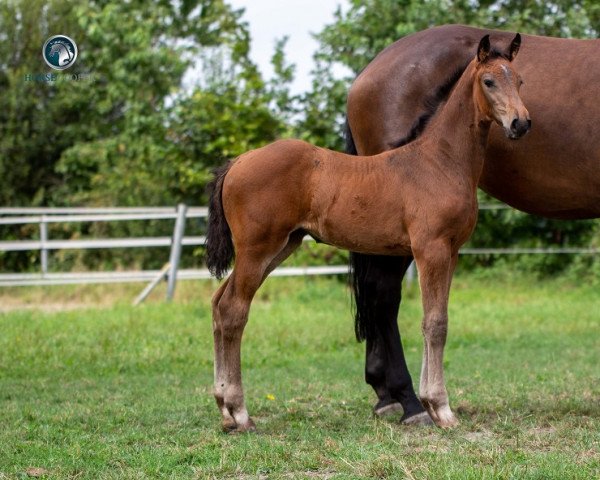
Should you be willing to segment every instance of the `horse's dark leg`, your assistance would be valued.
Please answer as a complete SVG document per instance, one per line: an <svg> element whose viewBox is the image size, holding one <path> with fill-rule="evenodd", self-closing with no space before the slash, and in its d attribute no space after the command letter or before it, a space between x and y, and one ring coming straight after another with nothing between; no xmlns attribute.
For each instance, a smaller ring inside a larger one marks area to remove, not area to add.
<svg viewBox="0 0 600 480"><path fill-rule="evenodd" d="M386 322L379 325L380 333L380 337L383 343L387 357L386 380L386 386L390 396L401 404L404 412L402 417L401 422L407 424L412 424L433 425L433 422L417 397L414 390L411 377L406 363L402 345L400 333L396 319L397 315L392 317Z"/></svg>
<svg viewBox="0 0 600 480"><path fill-rule="evenodd" d="M376 335L366 340L366 353L365 380L375 391L378 397L378 401L374 408L374 412L380 416L398 411L402 409L401 404L396 400L392 398L386 383L387 355L384 345L380 336Z"/></svg>
<svg viewBox="0 0 600 480"><path fill-rule="evenodd" d="M431 423L415 393L411 377L406 364L397 323L397 318L401 296L401 281L412 259L411 257L386 257L362 255L352 253L353 278L356 304L356 332L359 339L366 338L367 343L365 376L366 382L372 386L379 398L374 411L379 415L399 410L398 401L404 410L403 420L406 423Z"/></svg>

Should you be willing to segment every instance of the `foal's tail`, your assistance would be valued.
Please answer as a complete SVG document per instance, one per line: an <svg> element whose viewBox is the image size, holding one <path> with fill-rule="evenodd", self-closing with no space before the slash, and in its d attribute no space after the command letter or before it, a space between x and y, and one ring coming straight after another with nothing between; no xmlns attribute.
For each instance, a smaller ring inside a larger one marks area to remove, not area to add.
<svg viewBox="0 0 600 480"><path fill-rule="evenodd" d="M224 214L222 202L222 195L223 183L225 176L231 167L232 161L215 170L214 179L209 183L208 188L210 196L209 205L208 228L206 240L206 263L209 271L220 280L226 274L231 263L234 257L234 249L230 229Z"/></svg>
<svg viewBox="0 0 600 480"><path fill-rule="evenodd" d="M375 326L373 319L369 318L370 306L368 302L369 295L367 292L368 288L367 280L368 269L371 263L367 256L350 252L349 259L349 271L353 294L353 307L355 314L355 334L358 341L372 337ZM357 155L358 153L347 118L346 118L345 129L345 141L346 145L345 152L351 155Z"/></svg>

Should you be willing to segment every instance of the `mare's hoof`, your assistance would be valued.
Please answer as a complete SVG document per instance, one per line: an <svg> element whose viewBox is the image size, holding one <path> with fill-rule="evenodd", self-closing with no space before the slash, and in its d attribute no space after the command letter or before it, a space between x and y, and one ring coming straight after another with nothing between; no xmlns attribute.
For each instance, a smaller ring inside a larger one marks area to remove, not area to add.
<svg viewBox="0 0 600 480"><path fill-rule="evenodd" d="M394 413L403 411L403 407L399 402L393 401L380 401L373 407L374 414L377 416L382 417L394 414Z"/></svg>
<svg viewBox="0 0 600 480"><path fill-rule="evenodd" d="M426 411L425 411L407 417L403 416L401 420L401 424L409 426L434 426L435 424L431 417Z"/></svg>

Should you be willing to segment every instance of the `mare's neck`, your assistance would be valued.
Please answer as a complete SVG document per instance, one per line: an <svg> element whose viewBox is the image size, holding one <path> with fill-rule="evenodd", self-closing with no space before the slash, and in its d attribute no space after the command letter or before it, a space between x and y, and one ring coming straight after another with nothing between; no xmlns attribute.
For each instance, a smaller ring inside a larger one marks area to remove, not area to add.
<svg viewBox="0 0 600 480"><path fill-rule="evenodd" d="M471 185L475 190L482 172L485 152L491 121L481 113L477 105L474 86L476 62L472 61L468 66L452 91L447 101L441 108L422 137L422 144L426 144L431 150L431 159L438 164L447 174L460 177L461 181L469 180Z"/></svg>

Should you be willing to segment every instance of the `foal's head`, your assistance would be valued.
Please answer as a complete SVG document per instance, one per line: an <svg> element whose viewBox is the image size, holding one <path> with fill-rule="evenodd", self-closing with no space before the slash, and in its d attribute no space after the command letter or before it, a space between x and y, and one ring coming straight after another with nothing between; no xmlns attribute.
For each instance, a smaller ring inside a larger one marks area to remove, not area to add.
<svg viewBox="0 0 600 480"><path fill-rule="evenodd" d="M481 111L491 120L502 126L507 137L511 139L517 139L523 136L531 127L531 121L527 110L520 99L519 90L522 82L520 75L516 72L511 63L517 55L521 42L521 36L517 33L507 50L503 52L491 50L490 45L489 35L484 36L480 42L477 53L475 74L476 78L475 87L475 97Z"/></svg>

